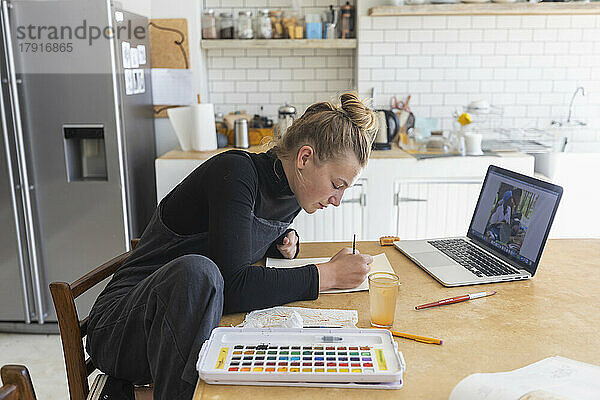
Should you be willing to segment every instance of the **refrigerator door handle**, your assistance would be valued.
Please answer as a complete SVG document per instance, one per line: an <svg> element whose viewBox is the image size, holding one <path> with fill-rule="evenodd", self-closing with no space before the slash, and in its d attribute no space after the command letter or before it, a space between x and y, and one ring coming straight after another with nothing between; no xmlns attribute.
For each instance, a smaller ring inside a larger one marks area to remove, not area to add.
<svg viewBox="0 0 600 400"><path fill-rule="evenodd" d="M26 271L25 261L23 257L23 248L21 226L19 223L20 219L18 208L16 191L21 190L21 186L15 184L12 155L10 149L10 143L8 131L8 126L3 91L0 83L0 114L7 164L8 175L11 194L11 198L13 207L13 215L15 222L15 226L18 250L18 260L20 276L22 284L25 323L31 323L29 299L27 290ZM8 83L8 80L3 78L1 83Z"/></svg>
<svg viewBox="0 0 600 400"><path fill-rule="evenodd" d="M7 60L8 74L8 81L10 92L10 98L13 117L13 122L16 134L16 141L21 184L22 188L22 197L28 245L28 250L33 281L33 289L38 322L43 325L45 318L41 285L41 276L39 268L37 246L35 235L31 197L30 193L31 187L29 182L22 124L19 102L15 62L12 45L12 37L10 25L9 10L10 5L7 0L2 0L2 13Z"/></svg>

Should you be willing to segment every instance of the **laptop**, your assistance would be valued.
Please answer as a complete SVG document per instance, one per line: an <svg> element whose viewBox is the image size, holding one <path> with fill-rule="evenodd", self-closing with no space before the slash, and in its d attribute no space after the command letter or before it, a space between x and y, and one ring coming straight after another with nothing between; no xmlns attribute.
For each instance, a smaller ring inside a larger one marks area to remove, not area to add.
<svg viewBox="0 0 600 400"><path fill-rule="evenodd" d="M488 169L466 237L459 237L424 240L402 240L394 242L396 248L445 286L460 286L528 279L534 277L555 215L562 195L562 187L492 165Z"/></svg>

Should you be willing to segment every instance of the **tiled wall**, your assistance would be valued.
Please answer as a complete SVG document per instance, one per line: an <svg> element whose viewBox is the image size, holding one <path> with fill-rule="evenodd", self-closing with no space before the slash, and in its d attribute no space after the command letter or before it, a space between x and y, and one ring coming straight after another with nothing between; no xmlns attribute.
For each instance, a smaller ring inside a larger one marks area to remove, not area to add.
<svg viewBox="0 0 600 400"><path fill-rule="evenodd" d="M552 120L566 119L572 94L578 86L585 86L586 96L575 98L574 117L600 129L600 16L541 15L537 16L434 16L360 17L358 57L358 89L361 94L369 95L374 86L378 105L387 106L391 95L404 97L410 92L412 108L416 115L441 119L441 127L449 129L452 125L451 114L454 109L473 100L484 99L503 108L503 118L498 122L507 127L548 127Z"/></svg>
<svg viewBox="0 0 600 400"><path fill-rule="evenodd" d="M227 113L233 110L245 110L250 113L258 113L261 106L265 114L273 117L277 117L277 109L287 101L298 108L298 112L302 113L307 106L318 101L334 99L338 93L357 87L354 79L356 51L352 49L219 49L206 51L210 101L215 104L215 110ZM242 10L253 10L255 15L258 9L289 9L292 0L204 0L204 9L213 8L217 14L224 11L233 12L235 17ZM337 9L346 1L336 0L301 0L303 13L322 13L332 4Z"/></svg>

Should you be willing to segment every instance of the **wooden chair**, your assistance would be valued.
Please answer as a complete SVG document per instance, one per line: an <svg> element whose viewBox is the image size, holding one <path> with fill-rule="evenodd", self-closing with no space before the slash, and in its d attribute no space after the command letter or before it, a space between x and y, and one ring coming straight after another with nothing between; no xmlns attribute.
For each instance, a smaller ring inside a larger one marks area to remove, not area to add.
<svg viewBox="0 0 600 400"><path fill-rule="evenodd" d="M0 370L1 380L3 384L0 388L0 400L36 400L36 398L29 372L25 366L21 365L5 365Z"/></svg>
<svg viewBox="0 0 600 400"><path fill-rule="evenodd" d="M62 343L65 362L70 396L70 400L86 400L89 392L88 376L97 369L89 357L86 361L83 344L83 338L87 335L88 317L80 320L77 311L74 300L81 295L114 273L125 261L132 251L117 256L86 274L71 284L64 282L51 282L50 289L57 315ZM135 387L136 399L152 399L152 389L148 387ZM133 250L140 239L133 239L130 244Z"/></svg>

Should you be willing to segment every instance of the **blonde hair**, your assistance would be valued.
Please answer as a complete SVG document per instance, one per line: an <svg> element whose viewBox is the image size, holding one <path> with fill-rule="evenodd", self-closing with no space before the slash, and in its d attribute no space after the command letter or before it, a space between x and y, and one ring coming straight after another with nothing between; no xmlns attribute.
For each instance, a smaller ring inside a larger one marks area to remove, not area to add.
<svg viewBox="0 0 600 400"><path fill-rule="evenodd" d="M374 139L376 120L374 113L361 101L356 93L349 92L340 95L340 107L336 106L330 102L322 102L314 104L308 107L304 114L291 125L282 136L274 140L273 151L281 158L294 157L302 146L307 145L311 146L315 152L317 160L321 162L344 157L349 150L355 155L361 167L365 166L369 158L372 144Z"/></svg>

